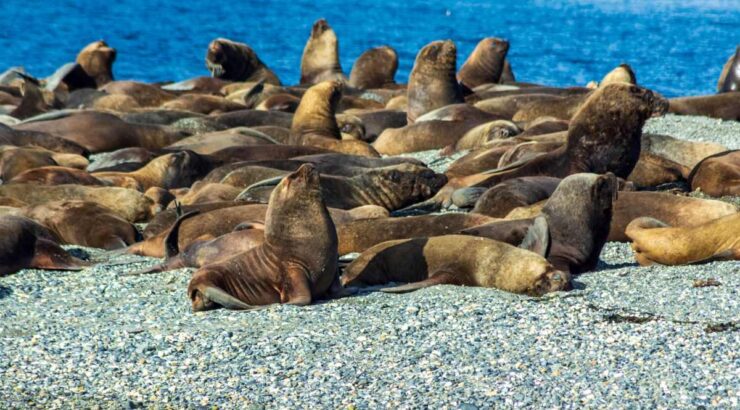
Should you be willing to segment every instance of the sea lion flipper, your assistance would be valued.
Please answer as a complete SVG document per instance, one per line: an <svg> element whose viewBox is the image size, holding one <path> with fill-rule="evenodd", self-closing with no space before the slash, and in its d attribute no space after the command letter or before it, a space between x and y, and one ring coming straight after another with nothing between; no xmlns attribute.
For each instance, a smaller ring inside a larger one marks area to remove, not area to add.
<svg viewBox="0 0 740 410"><path fill-rule="evenodd" d="M182 223L186 220L201 213L197 210L183 214L185 215L180 215L171 228L165 240L165 252L166 258L171 258L175 256L179 253L179 248L178 244L179 240L179 229ZM182 213L181 209L179 212Z"/></svg>
<svg viewBox="0 0 740 410"><path fill-rule="evenodd" d="M380 289L381 292L388 293L409 293L424 288L437 285L446 284L458 284L453 275L447 271L434 274L425 280L404 285Z"/></svg>
<svg viewBox="0 0 740 410"><path fill-rule="evenodd" d="M526 234L519 247L520 248L529 250L538 254L543 257L546 257L549 249L550 239L549 226L545 217L543 216L538 216L533 223L528 229Z"/></svg>
<svg viewBox="0 0 740 410"><path fill-rule="evenodd" d="M299 265L293 264L289 264L286 269L285 282L281 294L281 302L292 305L303 306L311 304L312 299L311 294L311 290L307 270Z"/></svg>
<svg viewBox="0 0 740 410"><path fill-rule="evenodd" d="M68 253L57 244L48 240L39 238L36 242L34 255L29 265L30 268L51 270L82 270L88 266L88 263L73 256Z"/></svg>
<svg viewBox="0 0 740 410"><path fill-rule="evenodd" d="M453 204L460 208L469 208L474 206L477 201L483 194L488 188L482 187L466 187L454 191L451 198Z"/></svg>
<svg viewBox="0 0 740 410"><path fill-rule="evenodd" d="M207 286L202 290L202 294L209 300L227 309L242 310L256 310L266 308L266 306L256 306L247 304L238 299L219 288L211 286Z"/></svg>

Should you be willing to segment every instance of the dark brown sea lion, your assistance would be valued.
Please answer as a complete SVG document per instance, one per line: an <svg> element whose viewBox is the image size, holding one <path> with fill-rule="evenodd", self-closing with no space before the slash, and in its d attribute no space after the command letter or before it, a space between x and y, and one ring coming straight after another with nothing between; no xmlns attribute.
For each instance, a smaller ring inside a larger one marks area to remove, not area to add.
<svg viewBox="0 0 740 410"><path fill-rule="evenodd" d="M59 246L54 235L44 227L30 219L18 216L7 215L0 217L0 277L26 268L57 270L81 270L89 264L72 256Z"/></svg>
<svg viewBox="0 0 740 410"><path fill-rule="evenodd" d="M206 66L213 76L222 79L234 81L263 81L269 84L280 85L280 81L273 71L270 70L259 58L254 50L246 44L236 42L223 38L219 38L212 41L208 47L205 59Z"/></svg>
<svg viewBox="0 0 740 410"><path fill-rule="evenodd" d="M23 210L26 217L30 218L50 229L63 243L107 249L116 249L125 247L136 242L140 236L134 225L103 207L93 202L75 201L54 201L27 208Z"/></svg>
<svg viewBox="0 0 740 410"><path fill-rule="evenodd" d="M382 110L374 110L359 112L351 112L361 120L365 128L365 140L372 142L387 128L401 128L407 124L406 113L402 111L384 109Z"/></svg>
<svg viewBox="0 0 740 410"><path fill-rule="evenodd" d="M83 48L77 56L76 61L81 67L87 75L93 78L98 88L109 82L113 81L113 77L112 66L116 58L116 50L108 46L106 42L101 40L92 43Z"/></svg>
<svg viewBox="0 0 740 410"><path fill-rule="evenodd" d="M107 84L99 89L113 95L120 94L126 95L132 98L142 107L158 107L163 104L176 98L175 94L166 91L154 85L133 81L115 81Z"/></svg>
<svg viewBox="0 0 740 410"><path fill-rule="evenodd" d="M583 173L569 176L562 180L542 209L549 244L546 248L545 255L548 261L560 270L576 274L595 269L601 251L606 241L612 216L613 199L617 194L617 182L613 175L600 175ZM480 236L515 244L521 243L530 229L536 224L536 218L496 222L462 230L464 234Z"/></svg>
<svg viewBox="0 0 740 410"><path fill-rule="evenodd" d="M19 124L14 128L20 130L45 132L63 138L81 145L91 152L111 151L121 148L136 146L148 149L158 149L173 143L190 135L189 133L170 129L160 126L127 123L115 115L97 112L81 112L57 119Z"/></svg>
<svg viewBox="0 0 740 410"><path fill-rule="evenodd" d="M152 200L146 197L141 193L134 190L114 187L95 187L76 185L45 186L32 184L11 184L7 185L0 185L0 196L18 199L32 206L40 205L52 201L77 200L96 203L109 209L130 222L142 222L148 220L152 215L154 204Z"/></svg>
<svg viewBox="0 0 740 410"><path fill-rule="evenodd" d="M717 89L717 93L722 93L736 91L740 91L740 46L738 46L735 53L729 58L724 66L719 79Z"/></svg>
<svg viewBox="0 0 740 410"><path fill-rule="evenodd" d="M246 110L234 111L227 113L211 116L210 118L223 125L229 128L238 127L252 127L269 125L278 126L286 128L291 128L293 118L293 114L280 111L266 111L250 109Z"/></svg>
<svg viewBox="0 0 740 410"><path fill-rule="evenodd" d="M672 227L656 219L644 217L632 221L626 228L626 234L632 241L631 245L638 263L642 265L651 265L655 263L666 265L680 265L721 260L740 260L740 212L690 227Z"/></svg>
<svg viewBox="0 0 740 410"><path fill-rule="evenodd" d="M112 177L123 177L132 178L139 183L140 190L144 191L152 187L158 187L166 189L189 187L198 179L202 178L213 169L212 163L206 158L191 151L181 151L164 155L154 159L145 166L135 171L126 173L116 172L98 172L91 174L96 178L105 181L112 181Z"/></svg>
<svg viewBox="0 0 740 410"><path fill-rule="evenodd" d="M726 120L740 121L740 93L736 92L728 92L714 95L674 98L670 99L670 106L668 112L680 115L693 115L704 116Z"/></svg>
<svg viewBox="0 0 740 410"><path fill-rule="evenodd" d="M369 145L361 141L353 140L342 140L341 133L335 117L336 109L343 87L340 81L324 81L309 88L304 95L292 121L290 143L297 145L308 145L350 154L374 157L379 157L378 153Z"/></svg>
<svg viewBox="0 0 740 410"><path fill-rule="evenodd" d="M447 214L369 219L365 219L336 224L339 241L339 254L342 255L354 252L362 252L377 244L391 240L443 235L455 233L464 229L492 222L496 219L473 213L449 213Z"/></svg>
<svg viewBox="0 0 740 410"><path fill-rule="evenodd" d="M457 75L461 85L471 90L480 85L488 83L499 83L504 67L504 63L509 47L509 43L507 40L491 37L482 39L462 66Z"/></svg>
<svg viewBox="0 0 740 410"><path fill-rule="evenodd" d="M106 184L85 171L74 168L55 166L45 166L24 171L18 174L6 183L11 184L19 184L59 185L68 184L102 186Z"/></svg>
<svg viewBox="0 0 740 410"><path fill-rule="evenodd" d="M382 285L391 282L407 282L407 285L383 289L388 292L401 293L441 284L488 287L531 296L541 296L550 292L570 289L570 275L556 270L545 259L533 252L486 238L458 235L447 235L435 237L397 240L381 243L365 251L345 269L341 282L344 286Z"/></svg>
<svg viewBox="0 0 740 410"><path fill-rule="evenodd" d="M220 162L225 163L244 161L275 160L276 159L288 159L299 156L330 153L334 151L322 148L310 146L303 146L276 144L267 144L269 145L245 146L238 146L221 149L208 155L208 157Z"/></svg>
<svg viewBox="0 0 740 410"><path fill-rule="evenodd" d="M423 47L418 53L409 78L407 93L408 101L407 119L409 124L414 123L418 117L428 112L446 105L464 102L461 88L457 81L455 73L456 67L456 46L451 40L445 41L435 41Z"/></svg>
<svg viewBox="0 0 740 410"><path fill-rule="evenodd" d="M282 181L272 194L265 219L264 244L221 263L206 265L194 273L188 287L188 291L194 311L223 307L233 309L253 309L257 306L278 303L306 305L318 298L327 296L337 281L337 238L334 225L322 200L318 174L311 165L305 165Z"/></svg>
<svg viewBox="0 0 740 410"><path fill-rule="evenodd" d="M518 207L530 205L550 197L560 183L562 179L544 176L534 176L516 178L505 181L487 190L478 198L472 211L473 212L494 217L503 218L512 210Z"/></svg>
<svg viewBox="0 0 740 410"><path fill-rule="evenodd" d="M361 89L383 88L389 85L396 84L394 79L398 66L398 57L396 51L387 45L366 50L355 62L350 73L349 85Z"/></svg>
<svg viewBox="0 0 740 410"><path fill-rule="evenodd" d="M346 81L339 61L338 50L338 41L334 31L324 19L319 19L313 24L310 36L305 46L301 60L301 71L300 84L305 85L310 85L329 80L338 80L342 82Z"/></svg>
<svg viewBox="0 0 740 410"><path fill-rule="evenodd" d="M700 190L710 196L719 197L728 195L740 196L740 150L733 150L720 153L710 156L699 162L691 172L687 179L692 190Z"/></svg>
<svg viewBox="0 0 740 410"><path fill-rule="evenodd" d="M20 88L22 95L22 100L14 110L9 113L10 116L20 119L25 119L48 111L48 106L41 91L33 81L26 79L21 84Z"/></svg>
<svg viewBox="0 0 740 410"><path fill-rule="evenodd" d="M630 240L625 233L627 225L632 221L640 217L648 217L660 220L671 226L696 226L718 218L733 214L738 211L736 207L729 203L720 201L694 198L657 192L620 192L618 199L614 202L613 215L608 240L626 242Z"/></svg>

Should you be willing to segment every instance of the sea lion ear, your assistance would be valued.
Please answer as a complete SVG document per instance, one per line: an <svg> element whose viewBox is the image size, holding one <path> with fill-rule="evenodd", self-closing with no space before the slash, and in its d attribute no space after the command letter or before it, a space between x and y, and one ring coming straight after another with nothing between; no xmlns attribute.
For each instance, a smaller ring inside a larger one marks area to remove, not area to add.
<svg viewBox="0 0 740 410"><path fill-rule="evenodd" d="M544 258L548 253L550 245L550 238L549 227L546 218L543 216L538 216L534 221L527 231L527 232L519 247L520 248L529 250L538 254Z"/></svg>

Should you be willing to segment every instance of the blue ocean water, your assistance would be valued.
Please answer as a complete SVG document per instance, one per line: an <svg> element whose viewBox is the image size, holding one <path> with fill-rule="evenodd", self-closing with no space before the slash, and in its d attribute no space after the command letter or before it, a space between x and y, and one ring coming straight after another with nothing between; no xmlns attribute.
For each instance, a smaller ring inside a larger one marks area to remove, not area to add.
<svg viewBox="0 0 740 410"><path fill-rule="evenodd" d="M213 38L224 37L250 44L285 83L292 84L298 81L301 53L313 22L320 17L326 18L339 36L341 64L348 74L353 62L366 48L384 44L392 45L399 52L400 64L397 80L405 83L418 48L435 39L453 39L458 46L458 64L462 63L479 39L486 36L509 38L511 45L509 56L518 80L559 85L583 85L592 80L597 80L619 63L627 62L635 69L639 82L668 96L713 93L722 64L740 42L740 0L574 1L455 1L381 0L356 2L332 0L254 1L174 0L3 0L0 4L0 70L19 64L36 76L47 76L62 64L73 60L79 49L91 41L103 39L119 51L114 70L116 78L150 81L179 80L208 73L203 63L206 46Z"/></svg>

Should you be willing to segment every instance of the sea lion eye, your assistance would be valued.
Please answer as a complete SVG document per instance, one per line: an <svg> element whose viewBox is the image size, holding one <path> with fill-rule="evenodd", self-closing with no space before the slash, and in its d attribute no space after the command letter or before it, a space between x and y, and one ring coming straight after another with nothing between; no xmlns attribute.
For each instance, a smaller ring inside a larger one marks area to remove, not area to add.
<svg viewBox="0 0 740 410"><path fill-rule="evenodd" d="M394 170L395 171L391 171L388 175L388 179L392 181L393 182L398 182L400 179L400 174L399 172Z"/></svg>
<svg viewBox="0 0 740 410"><path fill-rule="evenodd" d="M344 124L341 129L342 132L346 133L350 133L352 130L352 125L350 124Z"/></svg>

